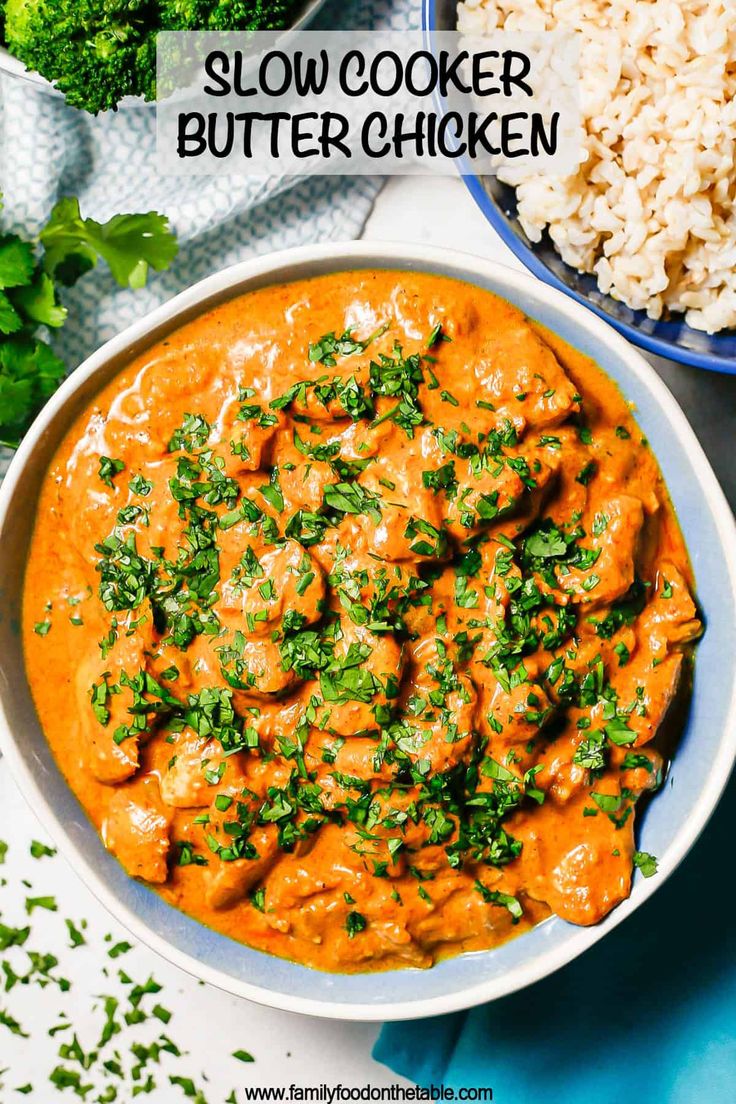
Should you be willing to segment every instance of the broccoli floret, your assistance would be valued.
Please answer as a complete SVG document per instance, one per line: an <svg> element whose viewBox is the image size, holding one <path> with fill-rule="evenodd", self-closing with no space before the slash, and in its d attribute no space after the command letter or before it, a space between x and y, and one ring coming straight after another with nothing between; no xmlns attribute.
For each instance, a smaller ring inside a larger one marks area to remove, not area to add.
<svg viewBox="0 0 736 1104"><path fill-rule="evenodd" d="M6 34L12 34L19 40L27 36L27 26L31 5L29 0L9 0L0 4L0 19L7 25Z"/></svg>
<svg viewBox="0 0 736 1104"><path fill-rule="evenodd" d="M149 41L156 14L155 6L147 0L74 0L73 5L66 0L6 0L6 35L9 48L24 64L53 82L65 95L69 103L95 113L114 107L127 94L142 94L148 98L155 96L155 55Z"/></svg>
<svg viewBox="0 0 736 1104"><path fill-rule="evenodd" d="M162 28L169 30L203 30L219 31L242 30L281 30L289 26L300 6L299 0L161 0Z"/></svg>
<svg viewBox="0 0 736 1104"><path fill-rule="evenodd" d="M35 70L55 84L71 105L96 113L116 107L123 97L138 94L151 101L156 95L156 33L160 30L231 30L284 29L290 25L303 0L72 0L5 0L5 36L8 48L29 68Z"/></svg>

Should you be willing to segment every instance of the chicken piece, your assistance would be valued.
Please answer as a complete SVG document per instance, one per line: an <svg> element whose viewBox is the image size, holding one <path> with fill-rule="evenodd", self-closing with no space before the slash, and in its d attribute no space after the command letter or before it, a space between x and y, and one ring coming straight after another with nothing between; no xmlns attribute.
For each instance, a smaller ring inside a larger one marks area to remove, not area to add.
<svg viewBox="0 0 736 1104"><path fill-rule="evenodd" d="M595 924L630 894L634 846L632 814L616 823L612 817L600 810L585 791L562 807L549 802L534 810L533 816L518 813L508 821L508 831L523 844L520 877L531 898L546 901L555 914L572 923L585 926ZM596 815L582 816L585 807L596 810Z"/></svg>
<svg viewBox="0 0 736 1104"><path fill-rule="evenodd" d="M196 682L192 668L192 658L188 651L178 648L168 636L153 643L150 651L145 654L145 668L168 692L182 704L186 704L188 695L196 689Z"/></svg>
<svg viewBox="0 0 736 1104"><path fill-rule="evenodd" d="M499 940L513 933L513 921L508 909L487 903L477 890L457 881L457 876L446 876L447 865L445 856L444 863L441 858L434 869L438 872L427 888L432 901L420 900L409 921L408 927L414 941L425 950L440 949L444 955L449 948L460 949L472 939L484 936L491 929L496 932ZM489 881L489 875L484 872L481 880L485 883Z"/></svg>
<svg viewBox="0 0 736 1104"><path fill-rule="evenodd" d="M625 710L627 727L636 734L636 739L631 742L631 746L639 746L650 742L656 735L677 695L683 672L684 657L682 653L673 653L653 667L652 656L642 651L624 670L626 677L617 679L616 686L619 697L619 709Z"/></svg>
<svg viewBox="0 0 736 1104"><path fill-rule="evenodd" d="M172 436L190 414L211 417L210 405L213 397L216 401L222 385L220 375L221 366L219 357L192 351L191 347L169 348L165 353L152 356L134 376L128 386L115 397L110 417L104 420L104 447L98 451L112 457L120 456L132 439L146 461L167 455ZM176 380L175 401L172 401L171 380ZM206 409L202 405L203 396L207 396Z"/></svg>
<svg viewBox="0 0 736 1104"><path fill-rule="evenodd" d="M68 545L76 552L79 563L88 569L90 558L103 560L94 548L97 542L127 542L132 551L145 561L154 559L153 547L163 548L165 556L174 557L176 553L176 536L180 529L178 521L178 506L169 493L169 480L176 477L177 464L174 458L167 456L145 465L146 479L141 482L139 470L125 468L113 475L110 487L100 477L101 454L84 452L76 455L67 467L67 478L80 488L75 498L73 510L68 510L64 519L69 535ZM109 452L110 457L117 457L119 453Z"/></svg>
<svg viewBox="0 0 736 1104"><path fill-rule="evenodd" d="M346 461L360 461L375 457L383 450L396 431L396 427L389 421L385 421L375 426L362 420L352 423L338 438L340 445L340 457Z"/></svg>
<svg viewBox="0 0 736 1104"><path fill-rule="evenodd" d="M304 721L305 704L298 695L295 700L288 700L283 703L279 701L258 704L256 708L250 709L245 718L246 725L256 733L261 751L268 752L279 748L282 736L292 741L295 732ZM249 780L249 788L257 790L259 789ZM269 768L273 771L273 765Z"/></svg>
<svg viewBox="0 0 736 1104"><path fill-rule="evenodd" d="M79 704L77 722L87 767L97 780L106 784L115 785L131 777L138 771L140 743L147 734L155 718L153 713L136 718L129 712L134 700L134 692L120 681L124 675L132 678L147 667L146 651L152 642L152 618L149 612L146 620L137 627L135 634L128 635L121 629L111 651L106 660L102 660L97 649L79 664L76 675L77 700ZM123 727L127 729L143 719L147 729L133 732L117 743L114 737Z"/></svg>
<svg viewBox="0 0 736 1104"><path fill-rule="evenodd" d="M561 464L559 457L555 454L543 453L539 450L533 450L526 455L533 487L527 486L516 508L487 527L487 534L490 539L497 540L501 539L514 542L537 520L557 485Z"/></svg>
<svg viewBox="0 0 736 1104"><path fill-rule="evenodd" d="M314 623L321 616L325 595L324 573L314 557L296 541L290 540L272 548L258 547L251 537L246 544L241 543L243 535L239 526L234 526L235 536L230 529L221 536L220 545L221 595L214 608L222 624L234 630L239 629L251 637L271 637L275 629L280 629L284 616L298 617L302 625Z"/></svg>
<svg viewBox="0 0 736 1104"><path fill-rule="evenodd" d="M479 730L490 739L491 755L502 763L513 746L533 741L554 713L554 706L538 677L536 665L531 658L523 664L524 678L520 669L510 674L508 683L504 686L489 669L485 669L479 685L483 686L479 711Z"/></svg>
<svg viewBox="0 0 736 1104"><path fill-rule="evenodd" d="M534 778L534 786L547 793L548 798L558 805L565 805L575 796L581 793L589 779L588 768L574 761L578 747L586 736L576 729L564 732L545 748L538 762L543 768Z"/></svg>
<svg viewBox="0 0 736 1104"><path fill-rule="evenodd" d="M511 600L510 587L516 588L522 577L521 568L510 559L507 546L490 540L480 544L478 549L481 559L479 569L468 584L473 586L478 598L477 619L494 625L505 618ZM494 626L489 632L485 632L474 651L476 657L482 658L497 639L497 631ZM485 668L481 673L481 681L485 680ZM476 580L483 580L482 588Z"/></svg>
<svg viewBox="0 0 736 1104"><path fill-rule="evenodd" d="M283 466L279 468L279 480L284 500L287 516L301 510L316 512L322 507L325 488L337 481L337 477L328 463L321 461L305 461L288 468Z"/></svg>
<svg viewBox="0 0 736 1104"><path fill-rule="evenodd" d="M223 406L211 436L211 444L222 444L221 452L225 458L225 471L228 476L236 476L242 473L260 471L268 466L275 439L285 422L284 417L266 404L259 403L247 389L238 396L230 398Z"/></svg>
<svg viewBox="0 0 736 1104"><path fill-rule="evenodd" d="M454 460L457 483L442 492L446 529L456 540L463 541L514 511L523 498L527 489L520 475L501 460L491 459L487 465L474 467L471 461L463 460Z"/></svg>
<svg viewBox="0 0 736 1104"><path fill-rule="evenodd" d="M672 646L676 647L694 641L702 631L702 626L687 583L678 569L672 563L664 562L660 567L653 591L653 596L643 611L637 624L637 631L641 639L647 642L654 658L661 659Z"/></svg>
<svg viewBox="0 0 736 1104"><path fill-rule="evenodd" d="M570 595L575 603L594 608L610 604L625 595L634 582L637 553L644 520L644 510L640 500L627 495L622 495L617 498L609 500L602 506L601 512L607 519L605 529L597 535L593 535L585 545L598 553L597 559L586 569L573 568L566 574L558 572L559 585Z"/></svg>
<svg viewBox="0 0 736 1104"><path fill-rule="evenodd" d="M255 829L250 838L258 857L228 861L217 858L211 859L205 875L205 899L208 906L218 910L224 910L232 907L240 901L274 868L280 857L280 851L277 840L277 829L273 826Z"/></svg>
<svg viewBox="0 0 736 1104"><path fill-rule="evenodd" d="M186 651L199 684L232 690L234 707L241 712L262 700L270 700L296 685L298 677L293 668L286 671L278 643L264 637L249 637L239 630L222 632L217 638L206 635L197 636Z"/></svg>
<svg viewBox="0 0 736 1104"><path fill-rule="evenodd" d="M612 769L619 769L619 781L622 788L637 796L648 791L657 789L661 783L663 775L665 762L663 757L653 746L648 746L645 751L637 751L636 758L644 763L648 761L648 765L643 765L624 768L623 764L625 759L631 755L631 749L627 747L611 747L610 752L610 764Z"/></svg>
<svg viewBox="0 0 736 1104"><path fill-rule="evenodd" d="M340 826L328 824L319 831L305 860L297 864L290 862L280 863L269 879L267 894L267 921L279 931L288 931L304 915L306 905L310 900L323 901L324 895L342 885L348 886L347 876L351 873L348 863L352 864L354 857L348 850ZM324 933L324 912L319 934L321 939Z"/></svg>
<svg viewBox="0 0 736 1104"><path fill-rule="evenodd" d="M530 428L558 425L580 408L580 400L574 385L567 376L550 347L532 329L518 310L509 304L504 304L505 318L500 318L493 328L492 334L481 344L474 368L483 399L492 403L499 411L506 407L512 410L519 407Z"/></svg>
<svg viewBox="0 0 736 1104"><path fill-rule="evenodd" d="M153 883L162 884L168 879L167 860L170 847L170 823L154 796L151 787L130 788L124 786L112 795L101 829L104 844L118 859L129 875Z"/></svg>
<svg viewBox="0 0 736 1104"><path fill-rule="evenodd" d="M633 630L636 642L633 647L627 645L631 654L625 665L619 667L612 676L618 695L619 709L625 712L628 726L637 736L633 744L639 746L650 742L664 722L680 688L686 665L684 652L680 649L699 635L702 629L688 586L679 571L671 563L664 563L659 571L653 595L637 620Z"/></svg>
<svg viewBox="0 0 736 1104"><path fill-rule="evenodd" d="M478 307L470 298L460 301L456 298L448 303L440 286L433 288L426 287L421 295L400 285L392 292L387 313L412 339L421 343L425 348L429 336L437 325L441 325L443 334L453 340L469 336L477 331L481 319ZM439 342L432 349L433 354L441 352L442 346Z"/></svg>
<svg viewBox="0 0 736 1104"><path fill-rule="evenodd" d="M387 503L383 505L381 520L377 526L373 526L365 515L361 519L361 528L367 547L373 547L377 555L389 561L431 561L447 559L447 541L440 524L436 525L421 514L412 513L405 505Z"/></svg>
<svg viewBox="0 0 736 1104"><path fill-rule="evenodd" d="M419 641L412 647L411 676L403 686L400 701L403 723L391 730L391 735L399 750L410 757L412 761L428 761L433 772L445 771L466 757L471 747L475 730L478 695L469 676L455 670L452 661L438 650L438 642L434 637Z"/></svg>
<svg viewBox="0 0 736 1104"><path fill-rule="evenodd" d="M178 503L171 494L169 483L177 478L178 459L167 456L146 466L146 478L151 487L144 495L139 489L146 486L132 480L134 488L139 487L138 493L129 486L130 475L124 473L114 482L121 489L129 487L120 517L130 519L123 524L117 523L116 533L124 540L134 533L136 552L146 560L156 560L160 555L175 562L178 552L177 540L181 540L181 523Z"/></svg>
<svg viewBox="0 0 736 1104"><path fill-rule="evenodd" d="M627 841L625 845L620 837L630 835L624 828L618 833L612 828L601 841L575 841L558 859L550 874L549 884L551 891L546 901L555 913L563 919L575 924L586 926L598 923L618 904L629 896L630 890L633 846Z"/></svg>
<svg viewBox="0 0 736 1104"><path fill-rule="evenodd" d="M411 599L426 589L426 585L419 577L411 564L401 564L382 561L372 553L361 550L349 551L345 548L332 548L330 554L328 582L341 605L352 618L361 606L364 612L359 614L371 629L400 628L403 616L411 607Z"/></svg>
<svg viewBox="0 0 736 1104"><path fill-rule="evenodd" d="M340 631L335 643L334 655L337 665L335 670L324 672L320 678L320 687L325 706L319 717L320 726L330 732L345 736L374 731L378 726L375 713L378 708L385 708L397 697L404 669L404 654L402 645L389 634L374 634L366 626L356 625L348 616L340 620Z"/></svg>
<svg viewBox="0 0 736 1104"><path fill-rule="evenodd" d="M337 776L364 781L376 779L389 782L393 775L392 769L386 764L380 741L374 737L337 737L321 730L313 729L310 735L305 754L305 760L310 771L317 771L323 792L322 800L331 795L344 800L345 788L335 780Z"/></svg>
<svg viewBox="0 0 736 1104"><path fill-rule="evenodd" d="M378 523L365 513L358 518L367 549L373 554L391 562L443 559L446 555L446 540L442 527L442 507L439 497L416 476L417 471L438 469L444 459L433 433L418 431L412 440L400 431L392 440L392 449L381 453L360 477L360 484L380 498L381 519Z"/></svg>
<svg viewBox="0 0 736 1104"><path fill-rule="evenodd" d="M338 423L346 421L351 415L350 407L352 398L360 401L358 390L362 384L353 373L345 373L341 380L342 395L337 395L327 379L317 386L309 385L298 391L292 401L290 409L297 418L306 418L316 424ZM324 375L324 370L316 372L317 377ZM315 368L322 368L319 364Z"/></svg>
<svg viewBox="0 0 736 1104"><path fill-rule="evenodd" d="M186 726L175 735L172 742L163 742L160 749L162 757L167 756L167 761L160 771L159 780L161 800L168 806L175 808L197 808L209 806L212 799L212 782L208 781L207 774L212 778L218 778L220 765L225 764L223 780L231 784L235 757L224 758L222 748L218 741L201 737L190 726Z"/></svg>

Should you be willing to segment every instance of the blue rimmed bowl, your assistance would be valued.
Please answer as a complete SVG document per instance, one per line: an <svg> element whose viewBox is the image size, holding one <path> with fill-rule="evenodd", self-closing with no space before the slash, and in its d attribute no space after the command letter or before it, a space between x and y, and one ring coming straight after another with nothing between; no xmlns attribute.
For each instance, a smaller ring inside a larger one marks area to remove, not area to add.
<svg viewBox="0 0 736 1104"><path fill-rule="evenodd" d="M736 755L736 658L732 632L736 619L736 526L723 494L688 423L666 387L640 354L601 320L567 296L528 275L470 255L415 245L360 242L311 246L250 260L204 280L111 340L74 372L44 408L16 454L0 491L0 747L19 786L77 874L130 933L196 977L241 996L282 1009L333 1018L383 1021L433 1016L483 1003L525 987L569 962L606 935L651 896L682 860L708 821L726 783ZM105 848L56 765L39 724L28 687L19 628L23 577L41 484L54 453L76 417L127 363L181 325L224 301L260 287L327 273L370 268L423 271L460 279L503 296L583 352L595 358L635 407L639 424L658 457L690 549L699 596L709 626L698 651L691 711L666 787L649 805L639 828L639 847L658 856L660 873L647 880L636 874L631 896L597 926L583 930L554 917L499 948L452 958L425 972L413 969L366 975L329 975L249 949L207 928L168 905L150 889L130 879Z"/></svg>
<svg viewBox="0 0 736 1104"><path fill-rule="evenodd" d="M635 344L648 352L699 368L736 375L736 329L710 335L692 328L680 317L657 321L649 318L644 311L636 311L600 291L593 275L580 273L563 261L546 232L539 243L530 241L518 220L515 189L493 177L479 177L467 161L458 158L458 167L471 195L487 220L519 260L535 275L590 309ZM455 31L457 24L457 0L422 0L424 31L430 34L435 31Z"/></svg>

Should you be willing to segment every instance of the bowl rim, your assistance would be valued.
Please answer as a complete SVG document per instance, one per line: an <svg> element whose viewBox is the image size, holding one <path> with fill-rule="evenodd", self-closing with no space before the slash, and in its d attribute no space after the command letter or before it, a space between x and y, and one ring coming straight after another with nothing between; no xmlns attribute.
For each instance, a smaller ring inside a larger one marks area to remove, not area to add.
<svg viewBox="0 0 736 1104"><path fill-rule="evenodd" d="M314 267L315 273L377 267L382 269L436 271L470 283L494 278L507 291L521 298L539 302L570 318L597 340L605 342L627 369L646 386L680 443L687 448L702 492L726 552L726 567L736 595L736 522L724 494L689 423L663 381L635 348L588 310L527 273L463 252L413 243L354 241L302 246L246 260L214 274L188 288L105 343L68 377L37 417L13 459L0 491L0 532L7 523L13 493L32 454L42 442L46 430L89 379L103 374L109 362L141 350L150 335L171 332L196 314L198 306L204 310L250 290L249 285L266 286L304 277L302 273L289 274L293 269ZM176 948L154 932L109 889L92 863L84 858L44 794L40 780L25 762L10 726L4 699L13 689L0 685L0 747L16 784L70 865L100 902L137 939L191 975L228 992L263 1005L325 1018L368 1022L419 1019L464 1009L510 994L551 974L590 948L640 906L664 883L695 843L714 810L730 776L736 754L736 681L732 687L726 726L705 783L687 820L678 827L661 859L657 878L636 882L630 896L596 927L576 929L569 939L496 978L443 995L377 1005L354 1002L331 1003L270 991L232 976ZM390 979L391 972L375 976Z"/></svg>
<svg viewBox="0 0 736 1104"><path fill-rule="evenodd" d="M494 200L483 185L482 179L469 165L467 158L463 156L457 159L458 172L480 211L508 248L533 274L585 307L639 347L652 354L700 369L736 376L736 358L691 350L684 346L673 344L655 336L644 333L632 324L618 320L595 302L566 284L538 258L533 248L526 244L511 226ZM437 0L422 0L422 30L429 39L438 31L436 18ZM611 295L605 295L612 302L617 302Z"/></svg>

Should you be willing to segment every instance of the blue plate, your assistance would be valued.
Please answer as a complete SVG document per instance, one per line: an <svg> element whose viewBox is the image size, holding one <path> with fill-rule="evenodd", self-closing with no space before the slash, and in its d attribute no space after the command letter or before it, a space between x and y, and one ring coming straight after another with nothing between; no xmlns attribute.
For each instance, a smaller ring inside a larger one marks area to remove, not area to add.
<svg viewBox="0 0 736 1104"><path fill-rule="evenodd" d="M593 276L578 272L563 261L546 233L540 242L532 244L519 223L514 189L493 177L478 177L466 162L459 158L458 163L464 180L477 205L504 242L531 272L592 310L631 341L646 351L703 369L736 375L736 330L711 335L692 329L681 318L665 321L652 320L642 311L635 311L600 291ZM423 0L423 25L426 32L456 30L457 0Z"/></svg>

